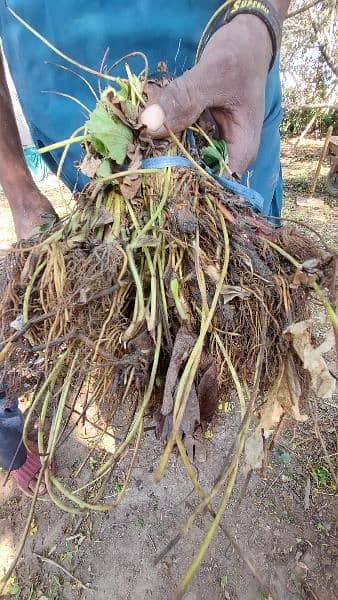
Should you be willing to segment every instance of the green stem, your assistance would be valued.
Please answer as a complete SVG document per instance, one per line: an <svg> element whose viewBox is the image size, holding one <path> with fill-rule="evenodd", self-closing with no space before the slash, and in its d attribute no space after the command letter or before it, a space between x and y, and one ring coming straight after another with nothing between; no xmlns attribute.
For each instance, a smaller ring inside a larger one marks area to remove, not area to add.
<svg viewBox="0 0 338 600"><path fill-rule="evenodd" d="M171 168L166 168L163 176L164 182L162 196L161 200L159 204L149 220L143 228L139 233L139 236L144 236L153 226L155 222L161 214L164 207L166 203L168 198L171 180Z"/></svg>
<svg viewBox="0 0 338 600"><path fill-rule="evenodd" d="M34 35L44 44L51 50L66 61L74 65L80 69L89 73L93 75L110 81L120 83L122 78L110 76L106 73L97 71L78 62L68 56L53 45L35 29L26 21L21 17L11 8L7 5L7 10L27 29Z"/></svg>
<svg viewBox="0 0 338 600"><path fill-rule="evenodd" d="M35 282L37 278L46 265L47 260L44 260L36 269L32 276L28 286L27 287L25 291L23 303L23 319L24 323L27 323L29 319L29 303L32 290Z"/></svg>
<svg viewBox="0 0 338 600"><path fill-rule="evenodd" d="M182 321L186 321L188 318L182 302L180 296L179 283L177 278L173 278L170 282L170 289L172 297L175 303L176 309Z"/></svg>
<svg viewBox="0 0 338 600"><path fill-rule="evenodd" d="M89 135L83 135L79 136L71 137L70 138L54 143L39 149L38 152L41 155L45 153L54 151L55 150L60 149L75 143L81 143L85 141L90 141L90 138L91 139ZM83 129L83 127L80 128Z"/></svg>
<svg viewBox="0 0 338 600"><path fill-rule="evenodd" d="M65 359L67 355L68 351L66 351L60 355L48 376L37 393L28 411L28 413L24 423L22 438L24 443L27 448L29 448L28 433L31 419L35 409L39 401L43 395L50 385L54 380L59 373Z"/></svg>
<svg viewBox="0 0 338 600"><path fill-rule="evenodd" d="M246 411L245 400L243 390L239 379L237 373L227 352L218 334L214 330L213 334L226 362L235 385L240 405L241 418L243 419L245 415Z"/></svg>

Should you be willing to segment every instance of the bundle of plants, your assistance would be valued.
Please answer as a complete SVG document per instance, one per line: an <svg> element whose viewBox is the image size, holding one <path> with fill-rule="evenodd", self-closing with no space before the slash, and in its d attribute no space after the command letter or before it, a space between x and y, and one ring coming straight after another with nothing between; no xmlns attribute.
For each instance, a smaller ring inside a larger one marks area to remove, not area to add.
<svg viewBox="0 0 338 600"><path fill-rule="evenodd" d="M110 80L85 124L68 139L53 146L64 147L60 171L71 143L81 143L85 154L80 168L91 179L81 194L75 195L72 213L10 249L6 259L8 281L0 307L2 345L0 357L7 387L14 396L25 385L31 401L25 419L23 442L29 447L29 431L36 424L44 477L50 498L63 510L74 513L114 508L124 497L143 442L145 419L155 422L157 435L163 442L156 466L157 479L162 477L173 449L177 449L201 501L182 529L187 532L197 514L206 509L212 511L211 502L219 494L221 498L212 525L180 591L185 589L203 556L231 496L245 442L247 468L264 468L273 433L285 414L303 420L300 403L311 385L319 396L330 397L335 383L320 353L311 347L311 307L322 303L331 322L337 329L337 317L329 302L334 274L334 257L315 235L294 225L276 227L254 212L243 198L225 190L217 178L227 172L226 146L197 124L178 136L168 129L167 140L150 140L139 118L146 101L147 71L136 77L127 66L126 80L105 76ZM192 466L195 433L216 418L220 402L236 397L242 418L222 474L208 493L201 489ZM72 481L61 467L56 474L48 467L79 421L85 419L94 405L100 416L99 434ZM94 473L85 481L77 478L107 432L117 437L114 452L106 452ZM102 499L105 487L120 459L129 462L122 490L110 505Z"/></svg>

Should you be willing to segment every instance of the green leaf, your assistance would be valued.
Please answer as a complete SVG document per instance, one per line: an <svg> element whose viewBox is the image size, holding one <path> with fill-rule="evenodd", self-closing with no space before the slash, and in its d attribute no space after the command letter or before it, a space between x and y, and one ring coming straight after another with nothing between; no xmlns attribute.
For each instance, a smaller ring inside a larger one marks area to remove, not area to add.
<svg viewBox="0 0 338 600"><path fill-rule="evenodd" d="M201 154L204 161L209 167L213 169L220 168L224 162L227 162L228 154L227 150L227 146L224 140L212 140L212 145L202 148Z"/></svg>
<svg viewBox="0 0 338 600"><path fill-rule="evenodd" d="M92 136L91 139L91 141L96 151L97 152L102 155L104 156L105 155L107 151L105 146L99 139Z"/></svg>
<svg viewBox="0 0 338 600"><path fill-rule="evenodd" d="M325 486L335 491L336 486L332 480L332 477L330 472L326 467L322 466L319 466L312 470L312 476L316 484L319 485Z"/></svg>
<svg viewBox="0 0 338 600"><path fill-rule="evenodd" d="M62 584L61 580L59 576L55 576L54 574L53 579L53 583L54 583L59 587L63 586L62 585Z"/></svg>
<svg viewBox="0 0 338 600"><path fill-rule="evenodd" d="M138 91L139 95L142 96L142 83L139 77L134 74L133 73L132 78L134 88Z"/></svg>
<svg viewBox="0 0 338 600"><path fill-rule="evenodd" d="M228 151L226 142L223 139L219 140L213 139L215 140L212 140L214 145L218 151L221 155L224 161L226 162L228 158Z"/></svg>
<svg viewBox="0 0 338 600"><path fill-rule="evenodd" d="M110 176L108 175L111 175L111 167L110 160L108 159L104 159L99 166L96 172L96 175L101 178L105 178Z"/></svg>
<svg viewBox="0 0 338 600"><path fill-rule="evenodd" d="M133 135L131 129L124 124L114 115L110 115L102 103L98 103L87 122L88 131L91 136L91 140L96 151L103 156L108 157L115 161L117 164L122 165L125 160L129 146L133 140Z"/></svg>
<svg viewBox="0 0 338 600"><path fill-rule="evenodd" d="M204 161L208 166L212 168L219 165L220 160L221 156L217 149L211 146L206 147L202 148L201 154Z"/></svg>
<svg viewBox="0 0 338 600"><path fill-rule="evenodd" d="M123 485L116 482L115 482L112 487L112 489L113 493L118 495L119 494L122 492L123 486Z"/></svg>
<svg viewBox="0 0 338 600"><path fill-rule="evenodd" d="M221 577L220 581L220 585L221 589L225 589L228 583L228 577L229 576L225 575Z"/></svg>
<svg viewBox="0 0 338 600"><path fill-rule="evenodd" d="M120 88L120 90L115 91L115 95L116 99L120 102L124 102L125 101L129 98L130 94L130 87L128 82L121 82L123 81L119 82Z"/></svg>
<svg viewBox="0 0 338 600"><path fill-rule="evenodd" d="M18 596L21 592L21 587L17 582L13 582L8 592L10 596Z"/></svg>
<svg viewBox="0 0 338 600"><path fill-rule="evenodd" d="M66 561L71 562L73 558L73 552L69 551L67 551L60 555L60 560L62 561Z"/></svg>

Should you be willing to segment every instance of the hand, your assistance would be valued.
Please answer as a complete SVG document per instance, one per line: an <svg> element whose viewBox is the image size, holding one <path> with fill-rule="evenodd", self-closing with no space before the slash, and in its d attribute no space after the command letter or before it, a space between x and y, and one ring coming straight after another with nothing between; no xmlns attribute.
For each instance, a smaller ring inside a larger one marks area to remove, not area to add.
<svg viewBox="0 0 338 600"><path fill-rule="evenodd" d="M217 124L221 137L228 143L229 163L231 171L241 175L255 159L259 144L264 115L265 101L265 85L272 54L271 42L267 28L258 17L251 15L238 15L233 21L219 29L211 38L205 48L198 64L165 87L152 86L150 93L150 103L141 116L141 122L146 126L151 137L167 137L164 123L175 132L180 132L195 122L206 109L210 109L212 115Z"/></svg>
<svg viewBox="0 0 338 600"><path fill-rule="evenodd" d="M16 235L18 240L26 239L36 232L39 226L57 220L57 215L48 199L35 187L30 186L26 188L22 187L12 191L10 194L14 196L13 201L9 198Z"/></svg>

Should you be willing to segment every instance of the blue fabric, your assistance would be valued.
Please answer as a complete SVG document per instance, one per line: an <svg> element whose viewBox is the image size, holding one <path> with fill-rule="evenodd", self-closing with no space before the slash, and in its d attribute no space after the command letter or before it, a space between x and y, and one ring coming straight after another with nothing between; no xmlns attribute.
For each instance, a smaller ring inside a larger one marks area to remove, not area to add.
<svg viewBox="0 0 338 600"><path fill-rule="evenodd" d="M22 414L18 407L18 401L15 399L11 399L10 408L5 408L6 399L3 397L0 398L0 467L7 470L12 469L17 469L23 465L26 459L26 449L22 442L23 422ZM14 455L15 457L13 462Z"/></svg>
<svg viewBox="0 0 338 600"><path fill-rule="evenodd" d="M46 163L38 153L37 147L33 146L31 147L24 147L24 155L26 163L33 177L34 181L38 183L42 181L47 177L49 170Z"/></svg>
<svg viewBox="0 0 338 600"><path fill-rule="evenodd" d="M249 188L244 185L213 173L212 170L205 166L206 171L213 176L215 180L221 184L226 189L233 192L233 193L241 196L247 203L251 205L254 210L260 213L262 212L264 201L261 195L251 188ZM195 167L193 163L182 155L170 156L163 156L150 158L142 160L142 169L163 169L167 167L186 167L194 169Z"/></svg>
<svg viewBox="0 0 338 600"><path fill-rule="evenodd" d="M142 50L149 58L150 72L156 73L158 62L166 61L170 74L177 76L193 65L196 48L203 29L211 14L222 4L218 1L168 0L130 0L127 4L110 0L78 0L74 2L63 0L52 2L45 0L8 0L8 4L52 43L79 62L98 70L107 46L110 50L106 63L110 64L128 52ZM76 97L91 109L96 103L87 86L70 73L45 63L49 61L66 64L13 18L6 9L4 0L0 0L0 32L12 75L36 146L43 146L68 137L77 128L84 123L85 111L70 100L56 95L42 93L43 90L63 92ZM251 186L265 198L265 213L279 215L281 208L281 189L278 129L282 114L278 64L276 64L268 78L266 93L266 110L260 150L252 168ZM74 169L74 164L80 160L80 148L72 146L62 174L65 183L71 188L76 185L80 190L86 179ZM62 153L56 151L46 158L50 168L54 171ZM137 70L142 69L140 59L132 59L131 67ZM97 90L98 84L97 79L82 72ZM114 73L119 76L124 73L124 67L120 66ZM243 183L248 183L245 176Z"/></svg>

